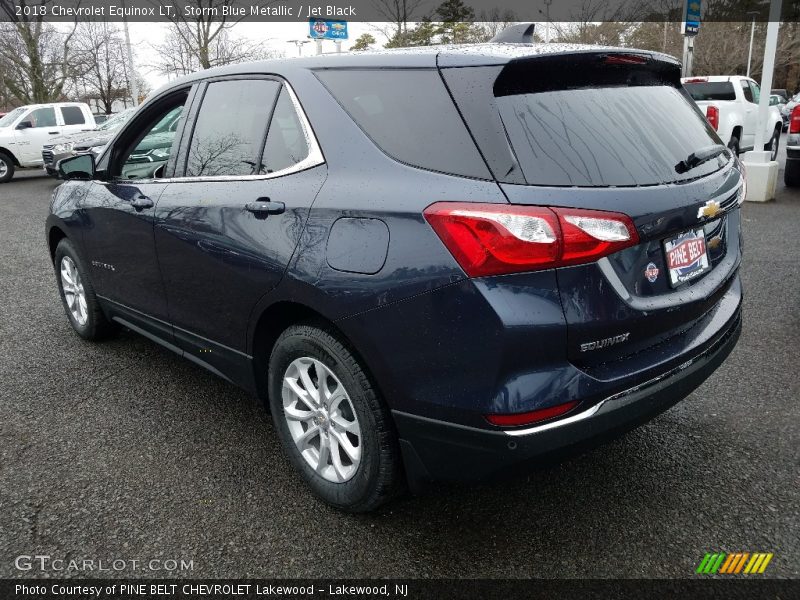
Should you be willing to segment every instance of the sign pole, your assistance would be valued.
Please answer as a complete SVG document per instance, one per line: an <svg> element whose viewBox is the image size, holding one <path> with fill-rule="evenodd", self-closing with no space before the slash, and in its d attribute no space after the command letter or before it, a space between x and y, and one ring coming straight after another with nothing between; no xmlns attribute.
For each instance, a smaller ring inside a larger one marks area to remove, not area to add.
<svg viewBox="0 0 800 600"><path fill-rule="evenodd" d="M769 110L769 99L773 77L782 0L771 0L769 14L763 64L755 141L754 150L763 150L765 142L765 127Z"/></svg>

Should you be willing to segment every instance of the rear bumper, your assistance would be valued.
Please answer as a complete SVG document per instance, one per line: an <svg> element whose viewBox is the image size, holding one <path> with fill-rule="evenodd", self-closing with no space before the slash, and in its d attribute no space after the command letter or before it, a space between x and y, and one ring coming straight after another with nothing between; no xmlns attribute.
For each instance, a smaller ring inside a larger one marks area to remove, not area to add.
<svg viewBox="0 0 800 600"><path fill-rule="evenodd" d="M487 430L450 423L397 411L393 413L400 438L405 466L412 489L417 489L427 481L478 481L528 468L534 464L588 448L646 422L686 397L714 372L734 348L741 332L741 311L737 310L734 316L704 350L663 374L586 407L579 407L578 412L539 426L514 430Z"/></svg>

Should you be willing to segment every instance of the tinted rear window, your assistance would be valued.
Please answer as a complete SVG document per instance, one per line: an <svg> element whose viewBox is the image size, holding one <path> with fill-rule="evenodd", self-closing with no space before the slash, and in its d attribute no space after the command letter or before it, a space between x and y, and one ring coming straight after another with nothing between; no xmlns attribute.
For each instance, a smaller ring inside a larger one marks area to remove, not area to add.
<svg viewBox="0 0 800 600"><path fill-rule="evenodd" d="M625 186L667 183L685 179L687 175L678 173L674 167L696 150L719 143L710 133L707 123L695 111L686 98L676 88L665 86L645 86L568 90L507 96L497 99L501 116L527 182L538 185L577 186ZM716 160L693 169L688 175L694 177L709 173L720 168Z"/></svg>
<svg viewBox="0 0 800 600"><path fill-rule="evenodd" d="M736 100L734 88L732 82L699 82L697 83L686 83L683 85L695 101L717 100L721 101Z"/></svg>
<svg viewBox="0 0 800 600"><path fill-rule="evenodd" d="M406 164L440 172L486 179L491 177L436 69L412 70L386 70L325 70L317 72L318 77L358 125L385 153Z"/></svg>
<svg viewBox="0 0 800 600"><path fill-rule="evenodd" d="M72 106L68 106L64 107L61 107L61 111L65 125L85 124L85 119L83 113L80 107Z"/></svg>
<svg viewBox="0 0 800 600"><path fill-rule="evenodd" d="M504 67L486 67L443 69L445 79L496 178L502 182L546 186L581 186L586 187L655 185L704 176L722 167L729 159L727 154L680 174L675 167L697 150L719 144L720 140L689 96L680 87L678 64L637 57L610 58L604 53L581 54L513 61Z"/></svg>

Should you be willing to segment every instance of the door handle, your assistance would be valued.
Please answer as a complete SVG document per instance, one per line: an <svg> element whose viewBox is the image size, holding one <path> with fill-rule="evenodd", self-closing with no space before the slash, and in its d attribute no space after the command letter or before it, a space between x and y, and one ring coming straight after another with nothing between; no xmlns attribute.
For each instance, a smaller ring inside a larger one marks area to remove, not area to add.
<svg viewBox="0 0 800 600"><path fill-rule="evenodd" d="M52 135L60 133L59 131L49 131L48 134Z"/></svg>
<svg viewBox="0 0 800 600"><path fill-rule="evenodd" d="M245 205L246 210L257 215L266 216L272 214L282 214L285 210L285 204L281 202L272 201L267 198L259 198L256 202L252 202Z"/></svg>
<svg viewBox="0 0 800 600"><path fill-rule="evenodd" d="M131 202L131 206L137 211L140 211L144 209L151 208L154 206L153 200L146 196L142 195L137 197Z"/></svg>

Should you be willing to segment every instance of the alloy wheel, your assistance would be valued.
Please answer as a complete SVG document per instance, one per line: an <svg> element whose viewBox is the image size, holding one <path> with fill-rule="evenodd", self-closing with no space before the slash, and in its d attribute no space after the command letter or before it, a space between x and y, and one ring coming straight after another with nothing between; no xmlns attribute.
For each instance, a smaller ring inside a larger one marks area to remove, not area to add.
<svg viewBox="0 0 800 600"><path fill-rule="evenodd" d="M85 291L76 265L72 258L68 256L64 256L61 261L60 272L61 282L65 300L68 309L74 320L82 327L86 324L88 316L88 311Z"/></svg>
<svg viewBox="0 0 800 600"><path fill-rule="evenodd" d="M0 157L0 178L4 177L7 174L8 170L8 165L4 159Z"/></svg>
<svg viewBox="0 0 800 600"><path fill-rule="evenodd" d="M310 357L301 357L293 361L288 367L283 377L282 392L283 410L290 434L306 463L325 480L336 483L344 483L355 475L362 457L361 429L350 396L342 383L328 367L318 360Z"/></svg>

